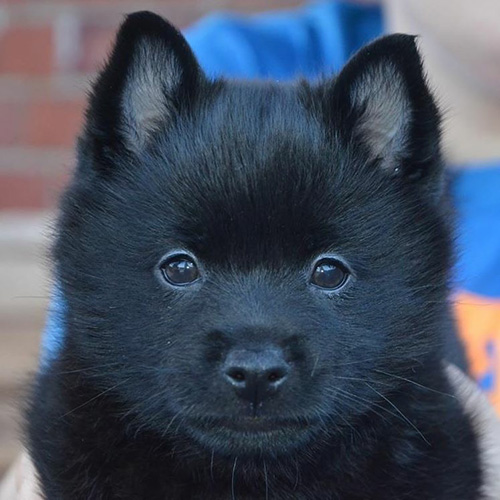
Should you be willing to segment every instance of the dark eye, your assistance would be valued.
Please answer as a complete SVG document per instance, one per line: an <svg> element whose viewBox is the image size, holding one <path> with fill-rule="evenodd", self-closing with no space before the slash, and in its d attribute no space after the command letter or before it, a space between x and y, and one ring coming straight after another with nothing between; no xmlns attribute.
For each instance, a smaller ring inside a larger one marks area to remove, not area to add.
<svg viewBox="0 0 500 500"><path fill-rule="evenodd" d="M339 288L344 285L348 277L348 274L344 267L337 261L333 259L323 259L316 264L311 277L311 283L321 288L331 290Z"/></svg>
<svg viewBox="0 0 500 500"><path fill-rule="evenodd" d="M164 277L170 284L179 286L180 285L188 285L193 283L200 278L200 272L195 262L191 257L184 255L176 255L170 257L160 266Z"/></svg>

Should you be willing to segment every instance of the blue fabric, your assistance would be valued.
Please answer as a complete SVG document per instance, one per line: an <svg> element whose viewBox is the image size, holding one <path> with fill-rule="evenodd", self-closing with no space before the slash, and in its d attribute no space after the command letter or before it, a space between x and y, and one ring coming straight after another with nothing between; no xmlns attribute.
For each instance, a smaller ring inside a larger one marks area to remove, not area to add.
<svg viewBox="0 0 500 500"><path fill-rule="evenodd" d="M186 37L202 66L209 76L220 76L242 78L270 78L278 80L285 80L300 76L312 79L324 74L329 74L340 69L350 55L360 47L382 33L382 12L378 6L363 6L340 2L329 1L311 4L301 9L268 13L245 17L220 13L203 19L185 33Z"/></svg>
<svg viewBox="0 0 500 500"><path fill-rule="evenodd" d="M40 364L43 369L49 365L52 360L56 357L62 346L64 338L64 318L65 302L59 287L55 286L51 296L51 301L45 326L42 338L42 344L40 360Z"/></svg>
<svg viewBox="0 0 500 500"><path fill-rule="evenodd" d="M202 20L186 32L186 36L202 66L211 77L221 75L238 78L270 78L278 80L286 80L301 76L313 79L339 70L351 54L363 45L383 32L382 12L378 7L354 5L342 2L329 1L312 4L297 10L262 14L249 17L240 17L228 13L213 15ZM483 169L464 168L453 180L453 192L459 216L459 262L457 268L457 285L474 293L500 298L500 160L496 164ZM43 339L42 352L42 367L56 356L64 339L64 300L59 291L55 290Z"/></svg>
<svg viewBox="0 0 500 500"><path fill-rule="evenodd" d="M454 177L452 183L452 192L457 213L457 239L458 261L456 270L457 282L457 287L476 294L492 298L500 298L500 159L486 164L471 164L463 166Z"/></svg>

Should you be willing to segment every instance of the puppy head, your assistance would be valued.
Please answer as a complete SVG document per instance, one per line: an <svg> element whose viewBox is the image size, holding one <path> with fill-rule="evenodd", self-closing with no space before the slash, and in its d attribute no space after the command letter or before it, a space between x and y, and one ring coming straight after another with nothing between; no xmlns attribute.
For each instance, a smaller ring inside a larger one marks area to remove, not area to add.
<svg viewBox="0 0 500 500"><path fill-rule="evenodd" d="M359 52L336 78L313 84L282 85L272 82L210 81L202 72L182 35L161 18L147 12L130 15L121 28L111 58L94 86L79 147L79 163L75 178L64 198L56 251L57 271L68 302L66 356L75 356L95 371L93 380L125 405L138 428L148 428L228 456L278 455L301 449L325 433L337 433L391 393L413 368L436 356L446 304L449 239L441 206L442 174L439 147L439 115L425 83L414 37L395 35L380 39Z"/></svg>

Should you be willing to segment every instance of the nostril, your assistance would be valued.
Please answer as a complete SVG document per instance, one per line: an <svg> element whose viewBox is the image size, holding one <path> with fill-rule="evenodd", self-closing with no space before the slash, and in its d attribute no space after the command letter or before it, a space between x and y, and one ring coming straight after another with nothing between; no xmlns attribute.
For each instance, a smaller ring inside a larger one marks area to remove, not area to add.
<svg viewBox="0 0 500 500"><path fill-rule="evenodd" d="M275 372L271 372L268 376L268 381L271 382L275 382L280 380L284 375L281 373Z"/></svg>
<svg viewBox="0 0 500 500"><path fill-rule="evenodd" d="M272 385L274 385L281 381L286 377L287 373L287 371L283 369L279 368L270 371L267 376L267 381Z"/></svg>
<svg viewBox="0 0 500 500"><path fill-rule="evenodd" d="M226 376L234 382L240 384L245 382L246 378L247 378L245 373L242 369L236 368L231 368L226 371Z"/></svg>

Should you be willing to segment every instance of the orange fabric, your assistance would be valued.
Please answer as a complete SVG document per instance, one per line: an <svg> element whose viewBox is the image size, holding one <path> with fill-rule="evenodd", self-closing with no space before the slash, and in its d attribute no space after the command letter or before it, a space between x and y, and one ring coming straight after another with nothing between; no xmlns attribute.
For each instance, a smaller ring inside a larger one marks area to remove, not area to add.
<svg viewBox="0 0 500 500"><path fill-rule="evenodd" d="M465 344L467 354L471 369L471 373L476 379L481 387L487 394L498 413L500 413L500 299L481 297L466 292L462 292L456 297L455 310L460 335Z"/></svg>

